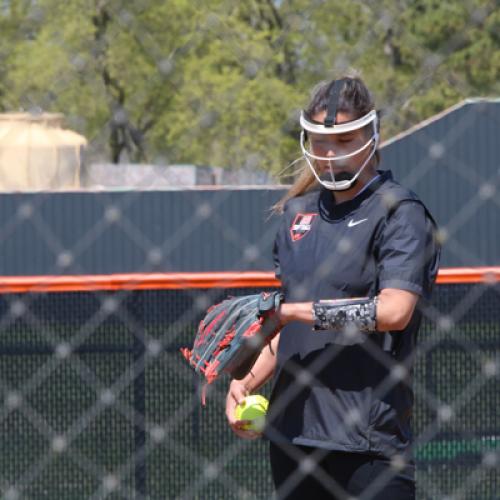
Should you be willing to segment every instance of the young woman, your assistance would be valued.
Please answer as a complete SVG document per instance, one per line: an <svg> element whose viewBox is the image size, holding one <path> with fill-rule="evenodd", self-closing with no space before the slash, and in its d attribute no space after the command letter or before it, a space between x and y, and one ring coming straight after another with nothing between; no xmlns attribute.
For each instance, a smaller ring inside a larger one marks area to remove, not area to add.
<svg viewBox="0 0 500 500"><path fill-rule="evenodd" d="M377 170L379 134L378 116L368 89L360 79L348 77L318 85L300 120L302 131L300 143L305 160L304 170L277 208L284 215L275 242L276 275L281 279L285 300L280 309L281 333L261 354L250 374L241 380L232 380L227 397L226 414L233 431L242 438L252 439L260 435L242 428L242 422L234 419L234 408L247 394L255 392L269 379L274 378L266 435L270 442L271 468L278 498L342 498L411 499L415 497L414 465L411 455L412 434L410 424L413 399L411 384L413 354L421 318L419 301L429 298L438 269L439 249L434 237L435 227L432 217L416 195L393 180L390 171Z"/></svg>

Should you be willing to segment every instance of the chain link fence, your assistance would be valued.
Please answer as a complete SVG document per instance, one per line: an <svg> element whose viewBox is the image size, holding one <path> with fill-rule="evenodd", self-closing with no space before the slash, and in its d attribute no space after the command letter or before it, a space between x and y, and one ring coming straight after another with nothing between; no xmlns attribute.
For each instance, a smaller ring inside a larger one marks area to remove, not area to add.
<svg viewBox="0 0 500 500"><path fill-rule="evenodd" d="M468 97L494 97L500 95L500 18L498 2L492 0L451 2L413 1L300 1L198 2L141 0L137 2L40 0L0 2L0 111L24 110L36 118L43 111L65 114L65 125L86 138L78 140L70 186L57 184L57 174L49 183L53 189L124 188L120 201L104 191L94 217L86 218L79 200L67 214L79 234L69 241L61 239L59 215L43 208L46 200L61 194L45 192L35 199L16 195L10 215L2 219L0 242L6 253L21 227L24 269L43 268L40 278L26 277L3 263L0 290L0 493L4 499L230 499L274 498L266 441L240 441L231 432L223 416L227 380L210 387L207 408L201 408L198 381L177 350L192 343L196 325L208 306L228 295L257 292L261 287L232 288L216 282L212 288L183 286L182 275L176 289L140 285L149 272L174 271L180 254L199 254L199 268L209 268L214 246L208 233L195 249L185 244L211 220L231 259L231 270L262 270L271 253L267 204L262 210L262 240L246 240L244 205L232 214L236 225L228 225L217 213L231 193L222 191L213 202L193 203L192 214L178 223L175 199L166 214L140 216L139 192L133 187L154 188L163 169L179 163L239 171L238 179L291 180L299 153L297 116L313 84L358 68L383 111L383 135L388 138ZM472 283L439 284L425 313L416 355L414 428L418 499L500 499L500 289L497 270ZM427 160L441 159L463 182L466 204L453 216L447 210L441 236L464 265L500 265L499 261L484 263L454 240L454 233L475 225L486 204L498 212L499 156L488 159L490 172L478 174L470 161L456 161L451 143L424 140ZM133 266L120 271L141 274L108 291L88 275L88 268L113 269L103 234L121 242L112 252L134 253ZM433 162L417 159L415 169L395 177L412 190L433 185ZM11 182L12 156L1 156L13 140L0 126L1 182ZM16 145L34 159L46 146L27 135ZM66 284L45 291L56 275L81 275L74 292ZM38 189L44 180L43 162L34 163L40 184L8 184L7 190ZM483 244L498 240L497 220L492 218ZM99 166L115 161L112 178L106 181ZM444 206L453 204L453 193L447 192L439 200ZM449 135L459 134L465 122L451 126ZM120 180L119 164L127 163L127 174ZM156 224L157 240L146 228ZM412 150L404 159L412 166ZM368 486L363 499L375 493ZM50 143L56 153L62 144Z"/></svg>
<svg viewBox="0 0 500 500"><path fill-rule="evenodd" d="M240 440L233 436L224 419L225 381L210 387L207 406L201 408L199 383L179 353L179 347L191 344L194 324L202 317L205 306L230 294L255 293L258 289L171 290L14 294L2 296L1 386L3 399L0 439L2 443L1 478L4 498L273 498L266 443ZM439 285L420 334L414 383L416 398L414 421L418 498L498 498L499 402L498 357L499 345L499 283L469 285Z"/></svg>

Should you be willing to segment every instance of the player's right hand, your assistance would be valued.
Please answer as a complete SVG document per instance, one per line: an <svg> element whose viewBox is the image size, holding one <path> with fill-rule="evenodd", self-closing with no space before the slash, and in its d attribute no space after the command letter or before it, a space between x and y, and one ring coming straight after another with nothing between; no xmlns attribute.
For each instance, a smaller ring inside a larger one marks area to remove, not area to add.
<svg viewBox="0 0 500 500"><path fill-rule="evenodd" d="M236 406L247 396L251 393L241 380L233 379L230 384L226 399L226 417L231 428L236 435L241 438L250 440L260 438L263 434L255 431L241 428L250 422L246 420L236 420L235 415Z"/></svg>

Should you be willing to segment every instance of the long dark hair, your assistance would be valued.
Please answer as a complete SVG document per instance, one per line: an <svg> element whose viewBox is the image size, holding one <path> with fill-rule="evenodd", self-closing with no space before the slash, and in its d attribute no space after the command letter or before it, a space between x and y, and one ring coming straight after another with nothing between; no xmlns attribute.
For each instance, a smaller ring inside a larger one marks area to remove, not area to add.
<svg viewBox="0 0 500 500"><path fill-rule="evenodd" d="M349 113L353 119L358 119L374 109L374 102L371 94L361 78L355 76L351 77L342 77L344 84L340 92L337 107L337 112ZM273 210L281 213L286 202L293 197L299 196L312 189L318 186L318 182L308 166L305 163L300 170L297 178L288 191L279 202L273 206ZM328 107L329 97L334 81L323 81L316 85L313 89L311 98L309 103L304 110L306 117L310 119L319 112L326 111ZM380 159L379 152L375 151L375 160L378 164Z"/></svg>

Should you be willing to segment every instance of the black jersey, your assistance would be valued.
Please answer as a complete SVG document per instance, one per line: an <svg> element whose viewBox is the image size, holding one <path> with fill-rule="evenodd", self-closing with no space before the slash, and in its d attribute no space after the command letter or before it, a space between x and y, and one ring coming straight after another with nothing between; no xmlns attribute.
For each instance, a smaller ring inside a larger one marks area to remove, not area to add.
<svg viewBox="0 0 500 500"><path fill-rule="evenodd" d="M413 396L411 385L411 362L421 317L419 306L405 331L361 334L355 332L315 331L307 324L293 321L285 326L280 335L267 436L275 442L283 441L335 450L391 455L406 451L411 441L410 421ZM431 216L416 195L393 181L390 171L385 172L352 200L336 205L331 191L320 189L291 200L287 203L275 244L276 275L281 279L286 302L303 302L327 299L374 296L383 288L396 288L416 293L425 299L429 297L438 270L439 249L435 241L435 225Z"/></svg>

